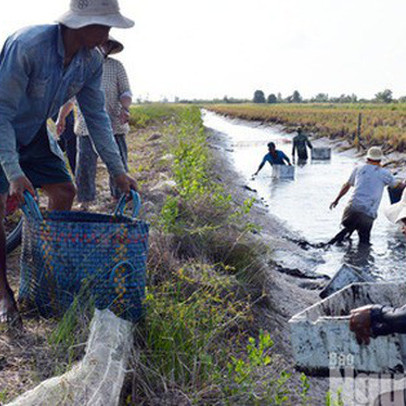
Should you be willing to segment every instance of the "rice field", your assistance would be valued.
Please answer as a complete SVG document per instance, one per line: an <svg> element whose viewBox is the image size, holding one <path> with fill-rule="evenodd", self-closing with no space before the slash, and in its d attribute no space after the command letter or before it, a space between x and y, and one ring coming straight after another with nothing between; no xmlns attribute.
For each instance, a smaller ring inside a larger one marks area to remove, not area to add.
<svg viewBox="0 0 406 406"><path fill-rule="evenodd" d="M322 104L266 104L262 105L254 104L222 105L214 105L206 106L207 109L227 116L256 121L278 124L284 126L288 132L293 131L300 125L305 131L319 137L327 137L332 139L343 138L357 145L358 122L361 114L360 139L361 144L366 147L370 145L381 145L386 152L393 151L406 151L406 104L334 104L324 103Z"/></svg>

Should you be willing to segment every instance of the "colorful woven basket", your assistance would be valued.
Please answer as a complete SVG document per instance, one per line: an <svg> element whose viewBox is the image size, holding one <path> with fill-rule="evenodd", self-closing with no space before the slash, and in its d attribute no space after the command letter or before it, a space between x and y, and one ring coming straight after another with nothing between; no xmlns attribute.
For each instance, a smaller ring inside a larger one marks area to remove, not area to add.
<svg viewBox="0 0 406 406"><path fill-rule="evenodd" d="M148 224L137 219L140 203L139 194L132 192L134 210L131 218L123 215L126 204L125 195L121 198L113 215L107 215L82 212L49 212L42 215L35 201L29 193L25 193L26 204L22 208L25 215L21 267L19 301L34 307L44 316L61 316L71 305L75 297L81 302L92 300L98 309L110 309L117 315L127 320L136 321L142 317L144 308L146 263L148 247Z"/></svg>

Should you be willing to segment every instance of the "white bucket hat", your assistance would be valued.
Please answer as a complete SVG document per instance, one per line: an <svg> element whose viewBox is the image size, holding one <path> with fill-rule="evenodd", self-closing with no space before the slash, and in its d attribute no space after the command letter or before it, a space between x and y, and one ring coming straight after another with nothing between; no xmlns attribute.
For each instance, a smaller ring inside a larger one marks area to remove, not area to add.
<svg viewBox="0 0 406 406"><path fill-rule="evenodd" d="M70 10L58 18L56 21L72 29L76 29L95 24L119 28L129 28L133 26L135 22L121 15L117 0L71 0L70 6Z"/></svg>
<svg viewBox="0 0 406 406"><path fill-rule="evenodd" d="M380 147L374 146L370 148L369 149L367 153L366 158L372 160L377 161L381 161L383 158L383 153Z"/></svg>
<svg viewBox="0 0 406 406"><path fill-rule="evenodd" d="M385 214L389 221L396 223L400 222L402 219L406 218L406 189L405 187L402 194L401 199L399 202L392 205L385 209Z"/></svg>

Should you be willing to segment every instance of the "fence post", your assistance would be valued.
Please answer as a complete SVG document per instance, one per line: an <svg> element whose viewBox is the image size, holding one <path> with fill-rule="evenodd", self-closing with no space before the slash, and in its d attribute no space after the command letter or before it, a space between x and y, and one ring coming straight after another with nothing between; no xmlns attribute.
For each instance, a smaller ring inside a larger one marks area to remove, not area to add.
<svg viewBox="0 0 406 406"><path fill-rule="evenodd" d="M361 134L362 114L363 113L359 113L358 118L357 134L357 138L356 142L357 146L357 150L361 149L360 148Z"/></svg>

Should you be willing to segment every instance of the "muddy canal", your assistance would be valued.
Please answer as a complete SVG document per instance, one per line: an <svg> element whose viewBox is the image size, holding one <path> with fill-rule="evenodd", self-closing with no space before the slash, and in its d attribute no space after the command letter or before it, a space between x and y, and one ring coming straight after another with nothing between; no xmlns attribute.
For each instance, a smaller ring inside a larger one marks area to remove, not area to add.
<svg viewBox="0 0 406 406"><path fill-rule="evenodd" d="M312 244L326 242L338 232L342 212L351 195L351 190L341 201L337 208L332 211L328 207L335 198L344 182L346 182L354 166L363 163L364 159L355 156L354 152L338 152L333 149L331 161L311 161L303 166L295 166L295 180L279 180L272 178L272 170L268 162L256 178L252 180L252 175L257 169L263 157L267 152L267 143L272 141L291 158L292 135L285 133L277 127L225 118L211 112L204 112L204 123L206 127L223 134L229 145L224 158L232 161L244 184L257 191L254 196L268 206L269 212L283 220L287 228L293 231L299 239L303 239ZM367 250L360 250L357 243L358 238L355 234L352 238L353 243L326 249L316 249L322 253L325 262L316 267L315 272L332 276L342 264L347 263L382 280L406 280L406 249L405 238L397 227L388 222L382 210L390 204L387 191L385 191L380 208L378 218L375 222L371 237L372 247ZM322 140L315 140L313 146L326 146Z"/></svg>

